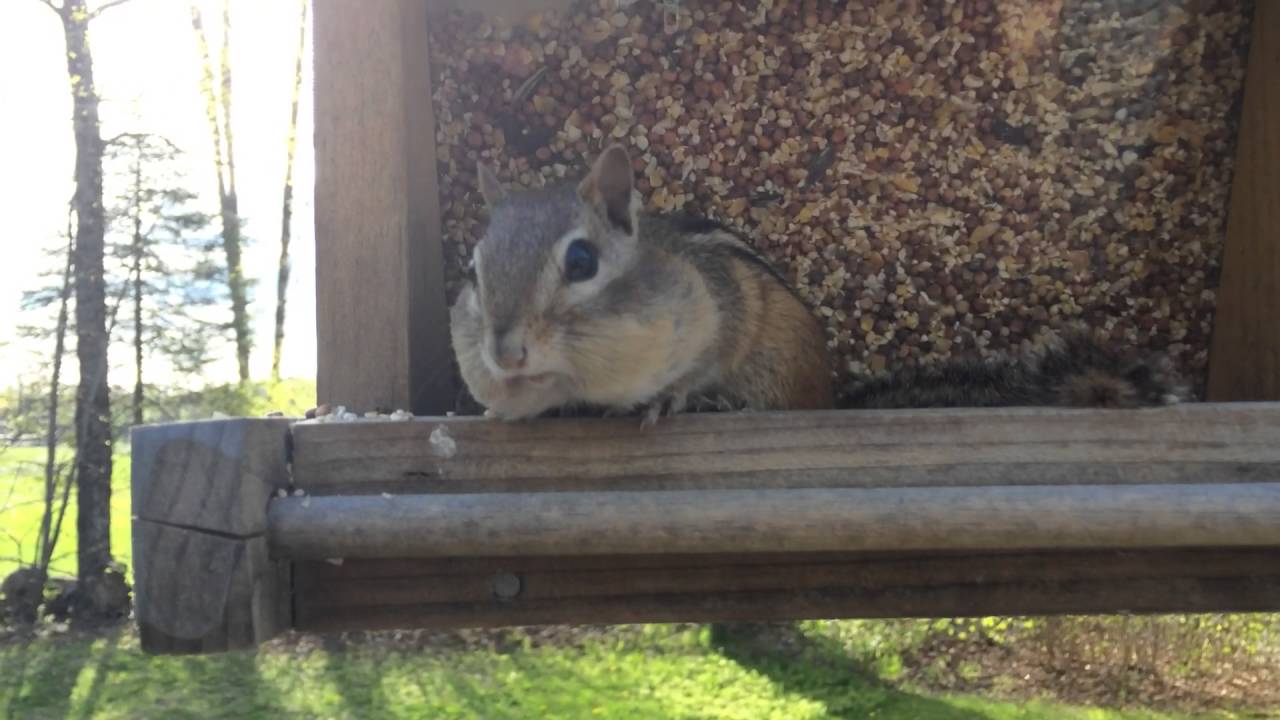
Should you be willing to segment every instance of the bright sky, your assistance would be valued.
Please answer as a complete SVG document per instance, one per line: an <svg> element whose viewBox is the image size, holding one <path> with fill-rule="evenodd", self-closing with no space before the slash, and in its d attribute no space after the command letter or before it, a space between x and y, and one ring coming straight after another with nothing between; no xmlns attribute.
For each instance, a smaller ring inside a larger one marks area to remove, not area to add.
<svg viewBox="0 0 1280 720"><path fill-rule="evenodd" d="M73 185L74 147L64 41L59 19L41 0L0 0L0 203L6 237L0 271L0 386L8 385L51 349L23 346L15 341L21 292L32 288L44 248L58 243ZM258 283L252 308L255 343L251 369L256 379L266 379L270 368L286 138L299 15L298 0L232 0L233 121L240 211L247 221L245 231L254 240L245 257L246 273ZM163 134L187 152L189 186L200 194L206 210L216 213L217 199L210 132L199 87L200 64L190 23L189 3L182 0L135 0L105 12L90 28L104 139L125 131ZM289 291L283 375L314 377L315 358L312 107L310 46L308 37L294 174L292 277ZM221 40L221 0L200 0L215 59ZM211 379L234 380L234 357L211 368ZM115 368L128 359L112 358Z"/></svg>

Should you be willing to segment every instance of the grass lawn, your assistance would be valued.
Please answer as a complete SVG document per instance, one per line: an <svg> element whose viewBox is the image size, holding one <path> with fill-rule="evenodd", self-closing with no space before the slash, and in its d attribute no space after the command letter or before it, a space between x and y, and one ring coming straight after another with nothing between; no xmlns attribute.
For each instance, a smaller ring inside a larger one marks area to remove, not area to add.
<svg viewBox="0 0 1280 720"><path fill-rule="evenodd" d="M0 641L0 718L272 718L426 718L437 719L610 718L786 720L829 718L904 720L1138 720L1253 717L1227 714L1185 715L1066 706L1047 702L1014 703L967 695L937 695L895 685L897 651L876 648L906 642L897 636L886 641L868 626L851 623L807 623L797 647L763 650L712 646L705 629L658 625L598 636L573 646L535 643L517 630L507 651L434 646L423 652L388 648L383 645L323 643L309 650L283 644L257 652L198 657L151 657L141 654L129 624L95 637L58 633L41 639ZM12 448L0 454L0 544L0 578L15 568L19 555L29 562L41 516L43 449ZM122 446L113 467L112 550L117 559L130 566L129 458ZM59 574L74 575L75 510L73 493L53 570ZM301 386L291 404L274 393L255 400L299 415L314 392Z"/></svg>
<svg viewBox="0 0 1280 720"><path fill-rule="evenodd" d="M43 511L45 448L24 446L8 448L0 453L0 578L16 568L18 559L31 563ZM127 453L117 453L113 461L111 550L115 558L128 566L131 555L130 528L130 483L129 460ZM76 539L76 496L73 488L51 570L56 575L74 576Z"/></svg>
<svg viewBox="0 0 1280 720"><path fill-rule="evenodd" d="M622 639L601 639L576 648L519 646L511 651L442 649L408 653L370 646L300 652L281 650L188 658L143 656L127 629L94 639L58 637L0 647L0 709L6 718L238 718L471 718L489 720L536 718L610 718L788 720L831 718L902 720L1140 720L1244 717L1227 714L1185 715L1070 707L1040 702L997 702L969 696L934 696L891 687L819 642L798 655L751 655L710 647L704 631L653 625Z"/></svg>
<svg viewBox="0 0 1280 720"><path fill-rule="evenodd" d="M31 563L43 509L45 448L20 446L0 450L0 579L16 568L19 560ZM187 399L179 411L183 418L207 418L218 412L243 416L261 416L271 411L280 411L291 417L301 417L306 410L314 405L315 385L313 380L288 379L274 384L261 383L242 388L234 386L219 386ZM129 456L127 443L117 443L113 465L111 550L115 559L131 569ZM75 576L76 503L73 489L51 571L56 575ZM70 451L64 449L58 460L70 461Z"/></svg>

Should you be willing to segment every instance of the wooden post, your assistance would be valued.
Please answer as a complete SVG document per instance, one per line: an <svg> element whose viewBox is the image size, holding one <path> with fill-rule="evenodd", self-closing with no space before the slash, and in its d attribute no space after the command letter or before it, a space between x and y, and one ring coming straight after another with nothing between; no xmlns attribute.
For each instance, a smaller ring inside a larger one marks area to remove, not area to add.
<svg viewBox="0 0 1280 720"><path fill-rule="evenodd" d="M265 535L267 499L278 489L289 487L288 446L290 421L282 419L236 419L137 427L132 432L133 559L135 566L135 612L143 649L151 653L189 653L251 648L290 626L288 564L269 560Z"/></svg>
<svg viewBox="0 0 1280 720"><path fill-rule="evenodd" d="M319 401L363 411L402 408L421 414L441 414L454 408L455 394L443 277L443 259L428 51L427 0L317 0L314 7L317 315L318 346L317 391Z"/></svg>
<svg viewBox="0 0 1280 720"><path fill-rule="evenodd" d="M1210 401L1280 400L1280 4L1266 0L1256 3L1227 228L1227 235L1212 341L1208 395Z"/></svg>

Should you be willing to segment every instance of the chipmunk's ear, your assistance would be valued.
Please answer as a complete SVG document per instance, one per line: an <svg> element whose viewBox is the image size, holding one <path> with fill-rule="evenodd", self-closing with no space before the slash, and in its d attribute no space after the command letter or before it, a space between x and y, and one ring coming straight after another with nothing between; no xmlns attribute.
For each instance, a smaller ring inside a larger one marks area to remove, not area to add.
<svg viewBox="0 0 1280 720"><path fill-rule="evenodd" d="M580 197L599 212L602 217L618 228L629 234L633 234L636 224L636 209L633 205L633 173L629 156L623 146L615 144L608 147L595 162L587 176L578 187Z"/></svg>
<svg viewBox="0 0 1280 720"><path fill-rule="evenodd" d="M493 207L506 197L507 191L498 178L492 167L483 161L477 163L478 182L480 191L487 205Z"/></svg>

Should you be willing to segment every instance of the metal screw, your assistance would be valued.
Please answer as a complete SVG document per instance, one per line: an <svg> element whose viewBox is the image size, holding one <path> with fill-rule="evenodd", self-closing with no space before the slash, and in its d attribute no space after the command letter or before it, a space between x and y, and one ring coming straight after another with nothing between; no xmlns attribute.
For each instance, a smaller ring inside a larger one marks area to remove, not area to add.
<svg viewBox="0 0 1280 720"><path fill-rule="evenodd" d="M521 593L523 584L521 579L518 575L508 572L500 572L491 578L491 587L494 597L499 600L507 601L516 599Z"/></svg>

